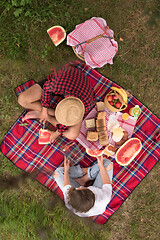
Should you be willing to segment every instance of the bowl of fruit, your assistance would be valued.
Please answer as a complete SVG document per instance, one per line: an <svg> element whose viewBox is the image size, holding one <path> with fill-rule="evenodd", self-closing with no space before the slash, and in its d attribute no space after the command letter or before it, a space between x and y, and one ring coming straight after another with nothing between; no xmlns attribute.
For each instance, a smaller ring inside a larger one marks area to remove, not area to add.
<svg viewBox="0 0 160 240"><path fill-rule="evenodd" d="M104 102L106 107L112 112L117 112L125 110L127 106L127 94L124 89L115 87L111 87L111 91L105 96Z"/></svg>

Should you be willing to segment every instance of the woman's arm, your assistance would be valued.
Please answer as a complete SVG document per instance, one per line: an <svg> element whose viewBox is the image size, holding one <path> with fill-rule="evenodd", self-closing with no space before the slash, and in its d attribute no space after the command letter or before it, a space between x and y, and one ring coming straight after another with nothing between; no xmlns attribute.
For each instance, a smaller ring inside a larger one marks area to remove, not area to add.
<svg viewBox="0 0 160 240"><path fill-rule="evenodd" d="M111 184L111 182L108 175L107 171L103 164L103 156L99 156L98 158L97 156L97 159L99 167L102 180L102 183L105 184Z"/></svg>
<svg viewBox="0 0 160 240"><path fill-rule="evenodd" d="M53 88L51 79L47 80L43 86L41 101L42 107L47 108L51 107L50 106L51 101L53 92L54 92L54 89Z"/></svg>
<svg viewBox="0 0 160 240"><path fill-rule="evenodd" d="M64 160L64 186L69 185L70 185L69 171L70 165L69 166L69 161L66 157L65 155Z"/></svg>
<svg viewBox="0 0 160 240"><path fill-rule="evenodd" d="M42 110L40 116L40 121L41 123L45 123L47 121L48 115L48 109L43 107L42 106Z"/></svg>

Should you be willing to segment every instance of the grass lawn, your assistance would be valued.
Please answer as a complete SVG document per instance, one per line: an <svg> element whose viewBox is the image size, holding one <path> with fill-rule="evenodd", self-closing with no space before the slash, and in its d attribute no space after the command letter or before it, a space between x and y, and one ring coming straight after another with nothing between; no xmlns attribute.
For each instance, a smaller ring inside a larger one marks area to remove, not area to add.
<svg viewBox="0 0 160 240"><path fill-rule="evenodd" d="M160 4L158 0L98 0L100 1L92 0L42 0L0 0L0 26L1 32L0 45L0 141L3 141L4 136L22 112L23 110L18 104L14 91L15 87L31 78L38 80L42 79L50 73L50 69L77 59L72 50L71 47L67 46L65 41L57 47L53 45L46 31L50 27L56 25L62 25L66 30L67 34L71 32L77 24L81 23L94 16L101 17L106 20L110 28L114 30L114 36L119 46L113 65L107 65L97 70L129 91L155 114L160 118L159 102L160 104L160 83L159 78L160 74L159 61L160 44L159 39L159 18ZM159 222L160 222L159 205L159 195L160 191L159 176L159 164L154 168L143 181L127 199L117 212L113 215L105 225L98 225L92 222L88 219L82 219L73 215L64 207L64 203L56 196L41 185L29 178L25 181L21 181L17 187L13 184L13 187L5 186L4 179L14 175L16 177L23 172L18 169L5 157L0 152L0 239L5 240L87 240L103 240L108 239L117 240L132 240L149 239L156 240L160 239Z"/></svg>

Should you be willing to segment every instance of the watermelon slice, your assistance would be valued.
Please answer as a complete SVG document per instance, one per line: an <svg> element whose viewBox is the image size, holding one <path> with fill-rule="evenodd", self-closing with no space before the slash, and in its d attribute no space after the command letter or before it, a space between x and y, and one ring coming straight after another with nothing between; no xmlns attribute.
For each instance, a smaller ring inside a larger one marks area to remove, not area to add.
<svg viewBox="0 0 160 240"><path fill-rule="evenodd" d="M60 26L55 26L51 27L51 28L47 30L47 32L49 35L52 41L55 45L56 46L57 46L62 42L63 42L66 37L66 32L64 28Z"/></svg>
<svg viewBox="0 0 160 240"><path fill-rule="evenodd" d="M102 155L104 152L103 150L93 149L95 150L87 149L86 148L86 153L91 156L93 157L97 157Z"/></svg>
<svg viewBox="0 0 160 240"><path fill-rule="evenodd" d="M40 129L39 134L38 143L41 144L50 144L50 139L51 133L47 131L49 130L42 129Z"/></svg>
<svg viewBox="0 0 160 240"><path fill-rule="evenodd" d="M122 166L126 166L130 164L138 154L141 151L142 147L141 141L137 138L132 138L127 141L120 147L116 153L115 159L118 164Z"/></svg>

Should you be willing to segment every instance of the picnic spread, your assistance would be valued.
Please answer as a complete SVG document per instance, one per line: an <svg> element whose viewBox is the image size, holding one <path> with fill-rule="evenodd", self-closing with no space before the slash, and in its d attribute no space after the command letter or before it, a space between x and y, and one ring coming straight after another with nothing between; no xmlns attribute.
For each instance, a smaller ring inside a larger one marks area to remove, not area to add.
<svg viewBox="0 0 160 240"><path fill-rule="evenodd" d="M112 197L105 207L104 212L95 216L88 215L95 223L104 224L123 203L141 181L146 177L149 172L156 164L160 158L160 120L156 116L131 94L113 81L99 73L95 68L99 68L108 63L113 65L113 59L118 49L118 45L114 38L114 32L108 26L104 19L94 17L76 26L75 30L67 35L67 45L72 46L74 52L82 61L78 60L67 64L61 69L49 76L42 88L47 91L42 93L42 107L46 108L50 107L55 109L55 117L59 124L56 127L50 123L48 125L36 119L31 119L27 118L23 120L26 115L27 111L24 111L5 136L1 146L1 151L15 166L28 173L35 173L34 179L53 192L65 201L63 192L55 180L53 173L63 165L65 157L70 161L71 166L76 167L80 166L81 168L92 167L96 165L98 156L104 156L112 162L113 168L112 188L109 187L112 192ZM65 30L59 26L54 26L47 31L53 43L57 46L65 39L66 35ZM68 130L68 127L76 125L81 122L78 138L70 140L63 134ZM17 97L36 84L35 80L30 80L14 89ZM50 140L51 134L49 130L57 131L58 134L52 143ZM54 90L56 94L50 94ZM73 79L75 73L77 78ZM64 81L66 85L64 88Z"/></svg>
<svg viewBox="0 0 160 240"><path fill-rule="evenodd" d="M22 118L25 114L25 111L17 120L6 135L1 145L1 151L14 165L26 172L32 172L35 170L39 170L35 177L37 181L49 189L63 199L63 193L57 185L51 172L57 169L57 167L62 166L64 157L63 153L63 149L71 143L73 143L70 148L69 154L72 159L74 159L74 165L79 164L83 167L90 166L95 163L96 159L87 154L85 148L82 144L84 127L83 125L78 139L74 141L69 141L67 138L60 136L52 144L42 145L38 144L39 131L42 127L42 125L39 121L27 119L25 123L28 125L22 125ZM117 119L123 128L127 130L131 126L131 131L128 135L140 140L142 144L142 149L140 152L128 166L123 167L118 164L112 156L110 158L114 165L112 188L113 188L111 201L108 204L104 213L97 216L91 217L92 221L103 225L122 204L135 188L145 177L156 164L160 157L160 135L159 131L160 121L155 115L133 96L129 93L128 98L128 105L124 112L129 112L129 109L137 105L141 108L142 111L137 121L133 121L128 123L123 120L121 116L121 112L116 113ZM93 86L97 102L103 101L112 86L119 87L116 83L108 79L95 70L85 64L78 61L76 67L85 73ZM32 86L35 82L31 80L16 88L16 94L18 95L26 89ZM56 102L60 100L58 95L52 99L52 106L56 105ZM95 116L92 112L96 111L96 106L94 106L89 117ZM82 123L85 124L86 115Z"/></svg>

